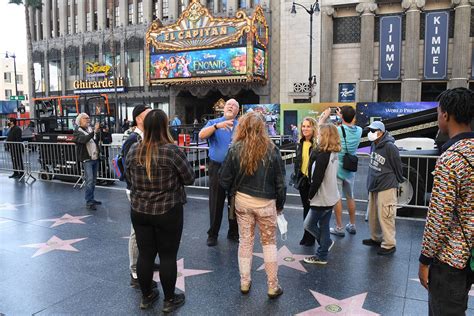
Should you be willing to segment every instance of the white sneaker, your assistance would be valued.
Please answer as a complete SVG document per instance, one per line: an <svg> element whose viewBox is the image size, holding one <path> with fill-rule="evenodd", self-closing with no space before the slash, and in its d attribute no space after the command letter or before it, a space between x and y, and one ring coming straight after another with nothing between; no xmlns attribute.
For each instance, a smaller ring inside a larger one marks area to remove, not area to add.
<svg viewBox="0 0 474 316"><path fill-rule="evenodd" d="M332 234L340 237L344 237L345 235L345 233L344 228L335 226L334 229L332 226L330 229L330 234Z"/></svg>

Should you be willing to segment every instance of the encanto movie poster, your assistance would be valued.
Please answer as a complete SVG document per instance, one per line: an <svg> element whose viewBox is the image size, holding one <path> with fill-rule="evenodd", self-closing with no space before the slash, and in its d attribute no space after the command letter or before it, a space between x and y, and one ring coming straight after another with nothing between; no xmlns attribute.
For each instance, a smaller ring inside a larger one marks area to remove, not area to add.
<svg viewBox="0 0 474 316"><path fill-rule="evenodd" d="M255 75L261 76L265 76L265 54L264 50L258 48L254 48L254 67L253 71Z"/></svg>
<svg viewBox="0 0 474 316"><path fill-rule="evenodd" d="M234 48L214 49L209 50L191 51L156 54L151 55L150 72L150 79L162 79L185 78L202 77L236 75L245 75L247 67L247 56L245 47L238 47Z"/></svg>

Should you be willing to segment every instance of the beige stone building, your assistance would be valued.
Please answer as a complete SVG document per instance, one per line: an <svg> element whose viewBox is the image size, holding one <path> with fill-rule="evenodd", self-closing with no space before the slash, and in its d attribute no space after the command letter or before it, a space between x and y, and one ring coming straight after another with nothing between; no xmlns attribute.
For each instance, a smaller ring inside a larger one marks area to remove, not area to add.
<svg viewBox="0 0 474 316"><path fill-rule="evenodd" d="M10 97L17 95L21 96L25 95L25 99L28 99L28 84L27 65L22 63L16 63L16 74L17 84L15 87L15 69L14 60L11 53L0 52L0 73L2 74L0 78L0 100L10 100ZM16 94L16 88L19 91Z"/></svg>

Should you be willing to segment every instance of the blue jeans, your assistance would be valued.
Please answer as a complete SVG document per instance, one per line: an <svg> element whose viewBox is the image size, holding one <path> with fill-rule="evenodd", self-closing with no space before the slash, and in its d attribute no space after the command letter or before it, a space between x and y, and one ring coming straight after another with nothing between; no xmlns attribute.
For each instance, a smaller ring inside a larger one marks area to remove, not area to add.
<svg viewBox="0 0 474 316"><path fill-rule="evenodd" d="M87 204L91 204L94 199L94 192L95 188L98 169L98 165L99 161L97 160L88 160L83 163L85 182L85 199Z"/></svg>
<svg viewBox="0 0 474 316"><path fill-rule="evenodd" d="M330 230L329 225L332 212L332 207L328 208L322 207L317 207L311 206L310 210L306 217L304 221L304 226L305 230L312 234L315 238L319 245L315 255L322 260L326 260L328 253L328 249L331 243L330 234Z"/></svg>

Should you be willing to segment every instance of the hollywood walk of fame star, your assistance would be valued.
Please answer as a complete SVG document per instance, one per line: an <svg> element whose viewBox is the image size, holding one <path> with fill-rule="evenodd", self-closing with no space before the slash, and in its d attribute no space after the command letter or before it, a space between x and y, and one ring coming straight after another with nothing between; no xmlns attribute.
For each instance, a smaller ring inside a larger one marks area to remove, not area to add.
<svg viewBox="0 0 474 316"><path fill-rule="evenodd" d="M363 309L363 305L367 295L367 293L364 293L347 298L342 300L338 300L311 290L310 291L321 306L298 314L297 315L311 316L314 315L322 316L326 315L326 316L338 314L343 315L374 316L379 314Z"/></svg>
<svg viewBox="0 0 474 316"><path fill-rule="evenodd" d="M213 271L211 270L203 270L185 269L184 266L184 258L177 260L177 274L176 287L182 291L185 292L185 277L186 277L203 274L208 273ZM160 282L159 277L159 271L158 271L154 273L153 278L156 282Z"/></svg>
<svg viewBox="0 0 474 316"><path fill-rule="evenodd" d="M21 206L26 205L28 204L18 204L4 203L0 203L0 211L16 211L18 210L17 206Z"/></svg>
<svg viewBox="0 0 474 316"><path fill-rule="evenodd" d="M36 248L40 248L32 257L32 258L49 252L55 250L59 250L75 252L79 252L79 250L73 247L72 244L76 243L83 240L88 238L71 239L69 240L63 240L54 235L45 243L31 244L26 245L22 245L21 247Z"/></svg>
<svg viewBox="0 0 474 316"><path fill-rule="evenodd" d="M472 284L471 289L468 294L470 296L474 296L474 284L473 286ZM412 278L409 280L414 281L420 283L420 280L417 278ZM421 287L421 284L420 285Z"/></svg>
<svg viewBox="0 0 474 316"><path fill-rule="evenodd" d="M308 255L298 255L294 254L285 246L284 246L279 249L277 254L278 262L278 266L286 266L290 268L298 270L306 273L307 271L300 261L304 259L306 257L308 257ZM254 253L254 255L260 257L260 258L264 258L263 253ZM263 263L257 270L261 270L265 268Z"/></svg>
<svg viewBox="0 0 474 316"><path fill-rule="evenodd" d="M55 222L49 227L54 227L69 223L74 224L84 224L86 223L81 220L85 218L92 216L93 215L77 216L73 216L67 213L62 216L63 217L58 218L39 220L42 221L46 221Z"/></svg>

